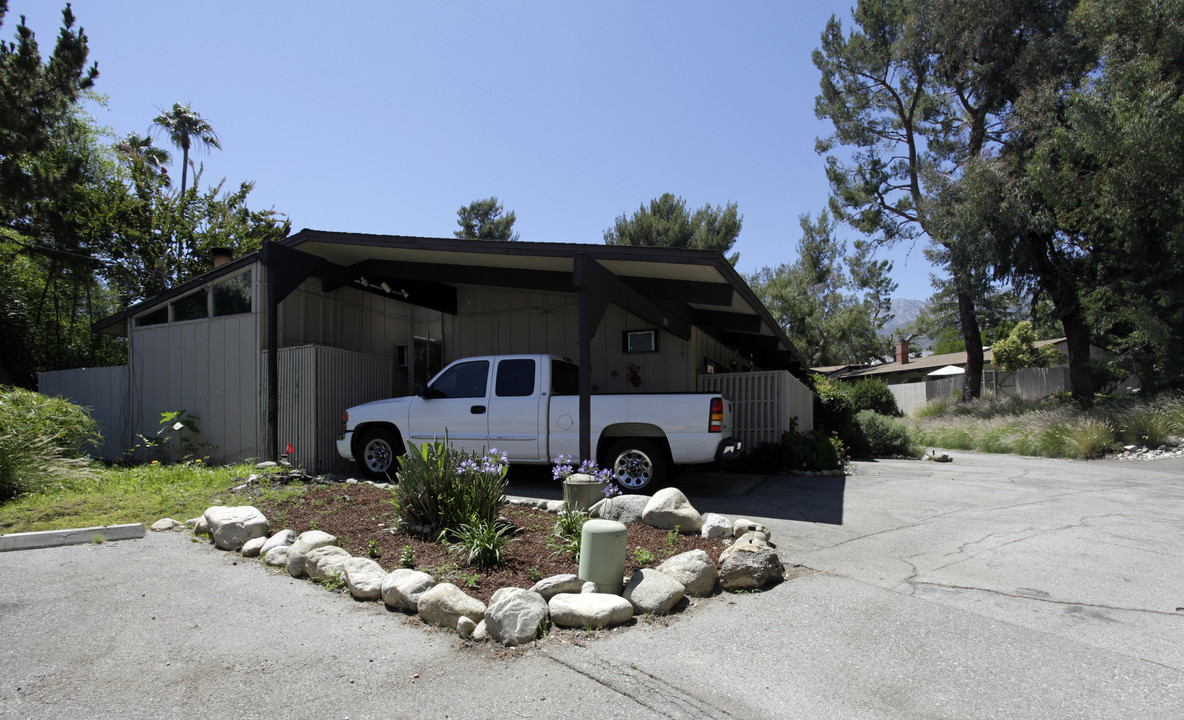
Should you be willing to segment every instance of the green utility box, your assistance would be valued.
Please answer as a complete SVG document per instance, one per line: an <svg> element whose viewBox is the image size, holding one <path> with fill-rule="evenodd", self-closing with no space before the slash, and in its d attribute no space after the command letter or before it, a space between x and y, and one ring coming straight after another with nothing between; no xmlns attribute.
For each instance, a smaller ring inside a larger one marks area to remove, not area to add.
<svg viewBox="0 0 1184 720"><path fill-rule="evenodd" d="M627 528L623 523L601 519L592 519L584 523L581 538L581 550L579 566L579 579L596 583L601 593L621 594L626 556Z"/></svg>

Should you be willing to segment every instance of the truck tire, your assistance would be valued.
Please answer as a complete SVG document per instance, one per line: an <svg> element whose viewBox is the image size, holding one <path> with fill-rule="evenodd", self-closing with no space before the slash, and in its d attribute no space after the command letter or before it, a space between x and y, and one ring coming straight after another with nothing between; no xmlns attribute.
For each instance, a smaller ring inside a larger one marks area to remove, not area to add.
<svg viewBox="0 0 1184 720"><path fill-rule="evenodd" d="M629 438L616 441L610 447L607 453L605 466L612 472L612 479L624 493L634 493L658 485L666 479L668 471L668 464L664 450L654 442L644 439Z"/></svg>
<svg viewBox="0 0 1184 720"><path fill-rule="evenodd" d="M397 459L403 452L403 445L396 433L386 428L379 427L366 431L359 443L355 457L363 474L368 478L377 482L394 482L394 477L397 470Z"/></svg>

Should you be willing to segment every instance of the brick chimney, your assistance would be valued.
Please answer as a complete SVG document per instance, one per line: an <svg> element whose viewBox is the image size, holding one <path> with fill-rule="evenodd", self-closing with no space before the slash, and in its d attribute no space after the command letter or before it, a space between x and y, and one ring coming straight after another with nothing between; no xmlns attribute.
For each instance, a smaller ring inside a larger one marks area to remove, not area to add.
<svg viewBox="0 0 1184 720"><path fill-rule="evenodd" d="M230 262L233 260L233 250L229 248L218 247L211 249L213 267L217 268Z"/></svg>
<svg viewBox="0 0 1184 720"><path fill-rule="evenodd" d="M896 362L900 364L907 364L909 359L909 342L907 339L903 339L897 342L895 357Z"/></svg>

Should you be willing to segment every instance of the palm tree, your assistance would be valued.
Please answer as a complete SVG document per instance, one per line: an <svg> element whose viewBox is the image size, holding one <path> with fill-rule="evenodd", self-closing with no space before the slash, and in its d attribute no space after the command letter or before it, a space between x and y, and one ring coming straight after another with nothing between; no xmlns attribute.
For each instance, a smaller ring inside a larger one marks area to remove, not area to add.
<svg viewBox="0 0 1184 720"><path fill-rule="evenodd" d="M169 185L169 178L165 167L171 160L170 152L154 146L152 136L140 136L133 132L129 132L125 138L116 144L116 148L126 159L130 167L134 168L141 165L145 166L158 173L164 185Z"/></svg>
<svg viewBox="0 0 1184 720"><path fill-rule="evenodd" d="M187 105L175 102L171 111L163 112L153 120L153 125L167 132L174 145L183 152L183 161L181 194L184 195L187 183L187 173L191 143L196 139L201 146L221 149L218 137L209 123Z"/></svg>

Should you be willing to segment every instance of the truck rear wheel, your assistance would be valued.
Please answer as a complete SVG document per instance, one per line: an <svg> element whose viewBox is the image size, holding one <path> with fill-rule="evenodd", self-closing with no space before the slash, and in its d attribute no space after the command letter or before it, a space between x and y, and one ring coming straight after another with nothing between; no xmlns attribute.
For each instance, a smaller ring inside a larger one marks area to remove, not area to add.
<svg viewBox="0 0 1184 720"><path fill-rule="evenodd" d="M623 439L612 444L606 456L606 467L611 470L614 482L626 493L636 492L659 484L665 480L668 472L668 463L663 449L653 442L645 439Z"/></svg>
<svg viewBox="0 0 1184 720"><path fill-rule="evenodd" d="M397 466L397 457L403 453L403 446L395 432L385 428L375 428L366 432L361 439L355 456L362 472L365 476L377 482L393 482Z"/></svg>

